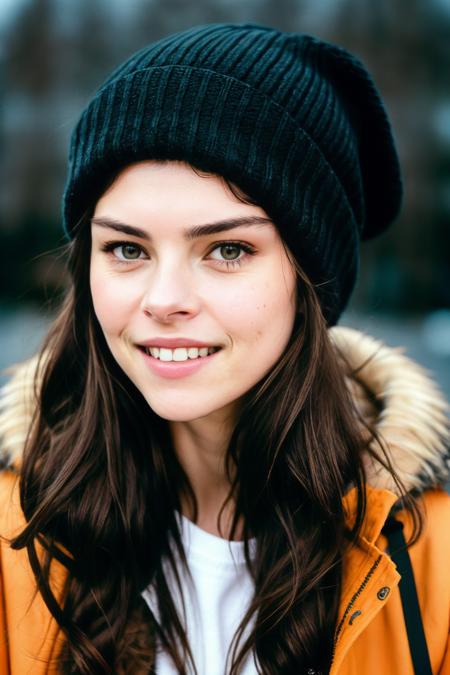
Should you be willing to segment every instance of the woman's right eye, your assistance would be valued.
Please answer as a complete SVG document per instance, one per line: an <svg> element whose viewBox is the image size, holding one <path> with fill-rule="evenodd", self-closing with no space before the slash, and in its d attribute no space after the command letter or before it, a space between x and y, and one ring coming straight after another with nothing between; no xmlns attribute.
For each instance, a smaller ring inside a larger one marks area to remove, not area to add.
<svg viewBox="0 0 450 675"><path fill-rule="evenodd" d="M103 252L112 253L118 262L133 262L140 259L145 259L147 257L142 247L137 244L130 242L106 242L102 247Z"/></svg>

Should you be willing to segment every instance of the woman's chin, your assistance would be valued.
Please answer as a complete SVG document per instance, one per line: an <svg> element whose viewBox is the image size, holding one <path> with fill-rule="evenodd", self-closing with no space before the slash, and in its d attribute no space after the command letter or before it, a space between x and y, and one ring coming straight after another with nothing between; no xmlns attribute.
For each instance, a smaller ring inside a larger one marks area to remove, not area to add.
<svg viewBox="0 0 450 675"><path fill-rule="evenodd" d="M192 396L186 395L182 398L174 397L173 400L166 400L157 399L153 396L144 396L150 408L161 418L171 422L192 422L196 420L204 420L208 418L213 422L220 425L232 421L238 413L239 399L230 401L221 399L216 402L207 397L203 400L193 401Z"/></svg>
<svg viewBox="0 0 450 675"><path fill-rule="evenodd" d="M175 403L171 404L167 403L155 403L155 401L146 399L151 409L161 418L171 422L190 422L207 416L215 412L215 409L210 406L204 405L194 406L188 398L184 404Z"/></svg>

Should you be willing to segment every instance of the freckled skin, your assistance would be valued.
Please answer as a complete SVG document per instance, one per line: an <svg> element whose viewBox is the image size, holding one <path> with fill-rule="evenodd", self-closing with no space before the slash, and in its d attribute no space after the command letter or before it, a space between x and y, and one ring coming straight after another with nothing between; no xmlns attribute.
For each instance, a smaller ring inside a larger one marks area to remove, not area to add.
<svg viewBox="0 0 450 675"><path fill-rule="evenodd" d="M142 229L152 237L151 242L96 225L92 225L92 245L90 280L94 309L112 354L120 366L141 392L153 410L163 418L176 421L189 421L232 410L242 396L268 372L283 352L291 334L295 312L295 274L283 248L278 232L273 225L243 226L233 230L188 241L183 237L183 229L230 218L267 215L260 207L239 203L218 177L200 177L186 164L178 162L164 164L148 161L128 166L96 204L94 217L108 217ZM135 344L154 337L187 337L223 347L219 354L192 375L172 380L161 378L148 368ZM101 251L101 245L108 241L127 242L142 247L144 257L127 264L118 265L115 253ZM240 250L241 265L229 270L218 262L223 260L223 254L215 243L224 241L243 242L253 247L255 255L251 256Z"/></svg>

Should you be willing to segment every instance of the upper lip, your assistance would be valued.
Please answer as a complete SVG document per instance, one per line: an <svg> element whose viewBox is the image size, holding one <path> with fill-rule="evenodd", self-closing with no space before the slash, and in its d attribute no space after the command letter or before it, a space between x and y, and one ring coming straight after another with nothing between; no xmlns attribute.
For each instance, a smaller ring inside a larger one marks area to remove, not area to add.
<svg viewBox="0 0 450 675"><path fill-rule="evenodd" d="M170 349L174 349L178 347L207 347L218 346L211 343L207 343L197 340L182 337L178 338L159 338L158 337L147 340L138 343L138 346L147 347L161 347Z"/></svg>

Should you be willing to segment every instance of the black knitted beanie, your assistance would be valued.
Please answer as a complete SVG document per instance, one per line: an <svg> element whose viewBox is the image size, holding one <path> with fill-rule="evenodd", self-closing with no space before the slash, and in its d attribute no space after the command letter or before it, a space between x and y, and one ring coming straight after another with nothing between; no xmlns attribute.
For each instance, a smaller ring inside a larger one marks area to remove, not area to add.
<svg viewBox="0 0 450 675"><path fill-rule="evenodd" d="M288 33L255 25L211 24L171 35L142 49L113 72L84 111L72 135L67 182L63 200L63 214L66 233L72 237L77 224L93 206L112 177L129 163L150 159L181 159L204 171L217 173L235 183L265 210L316 287L328 325L336 323L349 298L357 277L360 241L379 234L395 219L401 203L401 183L399 165L388 119L378 92L364 66L346 50L304 34Z"/></svg>

